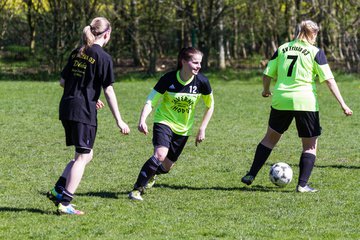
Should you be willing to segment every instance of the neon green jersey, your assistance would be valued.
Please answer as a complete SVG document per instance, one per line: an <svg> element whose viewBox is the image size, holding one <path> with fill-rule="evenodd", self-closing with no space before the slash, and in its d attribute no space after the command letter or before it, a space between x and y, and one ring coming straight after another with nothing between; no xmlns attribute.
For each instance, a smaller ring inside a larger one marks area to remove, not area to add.
<svg viewBox="0 0 360 240"><path fill-rule="evenodd" d="M272 102L272 108L279 110L314 111L319 111L317 96L315 79L318 75L320 83L334 77L327 62L326 56L322 50L306 42L299 40L294 40L280 46L269 62L264 72L264 74L272 78L277 78L273 93Z"/></svg>
<svg viewBox="0 0 360 240"><path fill-rule="evenodd" d="M210 107L214 104L212 90L209 81L204 75L200 74L194 76L186 82L185 82L180 79L178 70L166 74L162 77L160 79L146 100L150 100L153 107L157 104L158 100L162 97L162 100L156 110L154 118L154 122L164 124L170 127L173 132L179 135L186 136L190 135L194 120L195 107L201 97L202 97L206 106Z"/></svg>

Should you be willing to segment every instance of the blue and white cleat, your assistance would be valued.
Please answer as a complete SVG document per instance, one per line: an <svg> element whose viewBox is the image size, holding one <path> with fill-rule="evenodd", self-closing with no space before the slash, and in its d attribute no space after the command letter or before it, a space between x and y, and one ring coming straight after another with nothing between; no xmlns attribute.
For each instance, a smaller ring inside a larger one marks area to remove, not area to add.
<svg viewBox="0 0 360 240"><path fill-rule="evenodd" d="M76 210L74 207L74 205L70 204L67 206L64 205L60 203L59 202L57 211L60 215L64 214L71 215L84 215L85 213L79 210Z"/></svg>

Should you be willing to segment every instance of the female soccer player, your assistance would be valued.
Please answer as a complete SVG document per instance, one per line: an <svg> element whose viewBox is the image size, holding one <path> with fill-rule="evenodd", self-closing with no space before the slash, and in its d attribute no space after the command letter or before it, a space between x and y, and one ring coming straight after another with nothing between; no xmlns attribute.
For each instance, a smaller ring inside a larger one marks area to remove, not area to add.
<svg viewBox="0 0 360 240"><path fill-rule="evenodd" d="M252 165L249 172L240 180L247 185L251 185L257 174L268 158L272 150L280 139L282 135L288 128L293 119L295 118L298 135L302 140L302 152L299 165L300 170L298 182L296 189L297 192L316 192L317 190L310 187L308 183L316 158L317 140L321 133L318 102L316 90L315 77L318 76L320 82L326 81L328 87L340 105L345 115L352 116L352 111L345 103L341 95L332 73L327 62L326 56L322 50L314 46L319 29L318 25L312 21L308 20L301 22L298 35L295 40L284 44L279 47L270 60L264 72L263 81L263 89L262 96L267 97L271 96L270 87L271 78L277 78L272 99L272 104L267 133L257 147Z"/></svg>
<svg viewBox="0 0 360 240"><path fill-rule="evenodd" d="M92 159L93 155L93 145L95 140L97 128L97 109L104 106L99 97L103 88L106 99L118 126L122 134L128 135L130 131L128 126L122 119L118 108L117 99L112 85L114 81L112 57L101 48L106 45L110 39L111 29L109 21L102 17L98 17L92 20L91 24L83 29L83 46L74 50L69 57L68 62L61 74L60 84L64 89L59 108L60 119L65 130L66 140L66 146L75 145L75 158L68 163L59 179L56 183L54 188L47 193L48 198L54 202L57 207L58 214L69 214L82 215L84 212L74 209L74 205L70 204L74 194L82 178L85 167Z"/></svg>
<svg viewBox="0 0 360 240"><path fill-rule="evenodd" d="M154 117L153 134L153 138L154 154L145 163L141 169L133 190L129 194L129 198L135 200L143 200L142 195L145 189L151 187L154 183L154 178L156 174L167 174L180 155L190 135L194 120L194 113L195 107L202 95L206 108L200 127L195 140L195 145L201 142L205 139L205 132L214 110L214 103L212 91L210 84L207 78L199 72L203 54L198 50L192 47L188 47L181 50L178 57L178 67L176 71L172 71L164 75L158 82L150 93L142 110L138 126L138 130L146 135L148 134L148 127L146 123L146 119L160 98L163 98L157 109Z"/></svg>

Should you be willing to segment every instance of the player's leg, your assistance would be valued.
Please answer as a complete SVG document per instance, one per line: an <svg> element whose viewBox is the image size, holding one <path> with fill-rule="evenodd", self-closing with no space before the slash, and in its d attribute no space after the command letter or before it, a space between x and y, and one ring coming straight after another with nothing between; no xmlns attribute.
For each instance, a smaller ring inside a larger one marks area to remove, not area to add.
<svg viewBox="0 0 360 240"><path fill-rule="evenodd" d="M67 165L63 171L62 175L59 178L55 184L55 186L51 190L47 192L47 196L57 207L59 202L62 198L62 193L64 190L66 186L66 180L71 169L74 163L75 159L72 159Z"/></svg>
<svg viewBox="0 0 360 240"><path fill-rule="evenodd" d="M269 127L268 128L267 133L263 139L257 146L254 157L253 162L249 171L242 179L242 182L248 185L250 185L254 180L260 170L270 155L272 151L272 150L280 139L282 135L278 133Z"/></svg>
<svg viewBox="0 0 360 240"><path fill-rule="evenodd" d="M177 160L182 152L185 146L188 139L188 136L183 136L173 133L169 149L167 155L164 160L158 168L155 175L149 180L146 186L147 189L151 188L155 183L157 179L157 175L165 174L169 173L169 172L175 164Z"/></svg>
<svg viewBox="0 0 360 240"><path fill-rule="evenodd" d="M66 179L66 186L62 193L62 198L58 206L58 212L61 214L73 214L80 215L85 213L78 210L74 209L73 205L69 203L73 200L74 194L80 183L83 176L86 165L92 160L93 156L93 150L92 150L96 137L97 127L81 123L75 122L71 122L71 132L72 144L76 146L75 151L75 155L73 164L68 165L69 168L64 170L64 176ZM67 173L66 178L65 176L66 172Z"/></svg>
<svg viewBox="0 0 360 240"><path fill-rule="evenodd" d="M251 185L260 170L270 155L273 149L276 145L280 139L283 133L287 130L293 119L293 115L292 111L282 111L276 110L272 108L269 119L269 125L265 136L262 140L257 146L254 157L253 162L249 171L241 180L244 184Z"/></svg>
<svg viewBox="0 0 360 240"><path fill-rule="evenodd" d="M321 134L321 130L318 112L298 112L296 116L296 124L298 131L299 137L301 137L302 143L302 153L300 157L299 168L299 174L298 185L296 190L299 192L316 192L317 190L312 188L308 186L308 181L315 164L317 148L317 142L318 138Z"/></svg>
<svg viewBox="0 0 360 240"><path fill-rule="evenodd" d="M143 200L141 196L144 192L147 184L148 184L149 180L153 178L155 176L156 172L167 154L168 150L168 147L162 146L156 146L154 150L154 155L147 160L142 167L140 171L137 179L133 189L129 194L129 198L135 200Z"/></svg>
<svg viewBox="0 0 360 240"><path fill-rule="evenodd" d="M297 190L299 192L316 192L317 190L312 188L308 186L308 181L310 177L312 170L313 170L316 158L317 138L318 137L314 137L312 138L302 138L303 151L300 158L299 167L299 176Z"/></svg>
<svg viewBox="0 0 360 240"><path fill-rule="evenodd" d="M59 202L62 198L62 193L66 186L67 177L73 165L75 159L71 159L68 163L63 171L63 172L55 184L54 188L47 192L47 196L49 200L53 201L53 202L57 207ZM66 146L70 146L74 145L73 139L73 135L74 127L73 128L74 122L65 120L61 122L64 128L66 141Z"/></svg>

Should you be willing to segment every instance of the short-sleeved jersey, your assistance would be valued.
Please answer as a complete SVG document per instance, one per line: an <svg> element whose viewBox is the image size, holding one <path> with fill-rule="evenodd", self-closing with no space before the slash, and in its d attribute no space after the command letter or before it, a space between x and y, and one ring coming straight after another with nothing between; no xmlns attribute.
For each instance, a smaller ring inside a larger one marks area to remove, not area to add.
<svg viewBox="0 0 360 240"><path fill-rule="evenodd" d="M156 105L158 99L156 95L162 94L162 100L156 110L154 118L154 122L164 124L170 127L174 133L184 136L190 135L194 120L194 114L195 108L201 96L203 99L207 107L211 107L214 103L212 91L209 81L205 76L200 73L194 76L186 82L182 81L179 74L179 71L172 71L161 77L148 97L147 101L152 101L152 106Z"/></svg>
<svg viewBox="0 0 360 240"><path fill-rule="evenodd" d="M65 67L61 73L61 77L65 80L64 90L59 109L59 118L62 120L69 120L83 123L95 126L97 125L97 116L96 103L98 100L101 93L101 87L105 88L114 83L113 65L111 56L104 51L101 46L95 44L85 51L83 55L78 56L79 49L75 49L71 54Z"/></svg>
<svg viewBox="0 0 360 240"><path fill-rule="evenodd" d="M328 64L324 51L304 41L299 40L295 40L284 44L279 47L269 62L264 72L264 74L272 78L277 78L273 93L272 102L272 108L279 110L312 111L319 111L315 80L317 75L320 82L333 78L333 75Z"/></svg>

